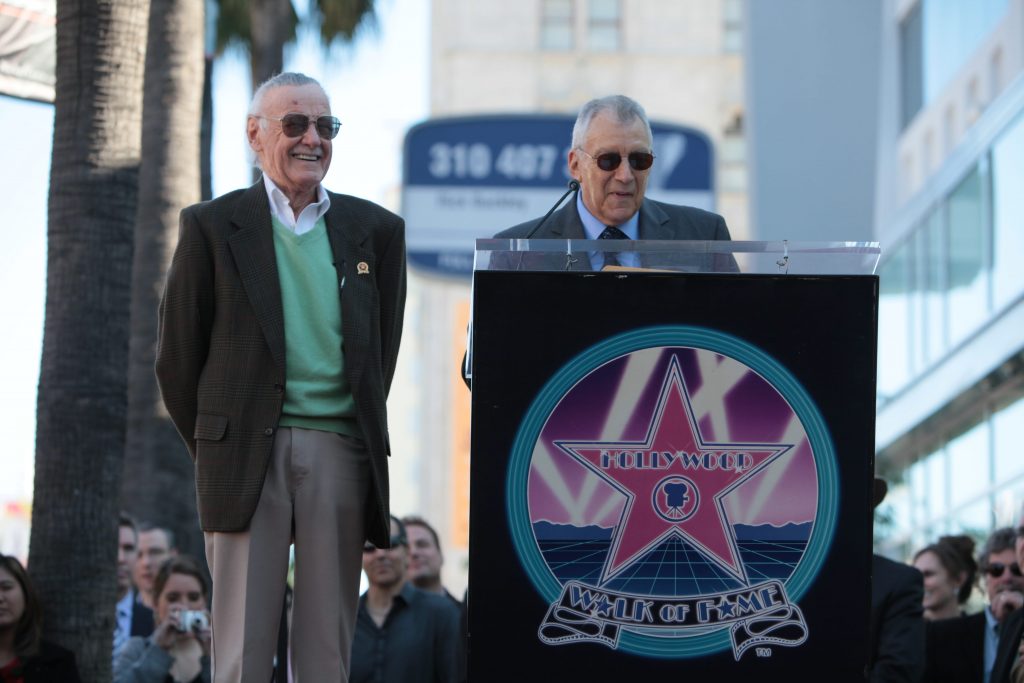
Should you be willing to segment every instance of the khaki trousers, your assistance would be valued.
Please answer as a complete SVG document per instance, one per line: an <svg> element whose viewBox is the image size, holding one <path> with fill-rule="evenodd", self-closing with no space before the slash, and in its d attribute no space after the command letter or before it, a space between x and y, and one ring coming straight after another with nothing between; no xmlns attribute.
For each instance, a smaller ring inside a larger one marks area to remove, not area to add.
<svg viewBox="0 0 1024 683"><path fill-rule="evenodd" d="M359 441L330 432L282 427L277 432L259 503L247 531L236 533L212 532L205 534L206 553L213 580L212 631L213 683L265 683L270 682L287 576L290 544L295 541L294 595L290 640L293 683L347 682L357 606L364 532L364 512L370 485L369 455Z"/></svg>

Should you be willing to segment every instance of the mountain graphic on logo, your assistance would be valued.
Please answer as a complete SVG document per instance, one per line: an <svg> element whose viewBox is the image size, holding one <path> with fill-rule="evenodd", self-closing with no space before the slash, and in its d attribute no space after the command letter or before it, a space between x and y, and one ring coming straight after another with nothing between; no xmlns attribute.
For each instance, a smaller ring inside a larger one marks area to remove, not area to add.
<svg viewBox="0 0 1024 683"><path fill-rule="evenodd" d="M733 526L738 541L756 540L761 541L809 541L812 525L811 521L797 524L791 522L781 526L766 524L754 526L742 524L737 524Z"/></svg>
<svg viewBox="0 0 1024 683"><path fill-rule="evenodd" d="M612 534L612 529L594 525L579 527L568 524L556 524L542 520L533 524L535 538L539 541L565 541L569 540L576 541L610 541Z"/></svg>

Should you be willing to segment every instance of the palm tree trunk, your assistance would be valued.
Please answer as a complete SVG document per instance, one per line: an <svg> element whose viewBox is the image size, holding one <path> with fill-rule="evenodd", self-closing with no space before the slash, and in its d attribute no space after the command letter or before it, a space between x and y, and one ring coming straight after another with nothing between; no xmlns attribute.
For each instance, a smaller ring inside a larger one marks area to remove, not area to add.
<svg viewBox="0 0 1024 683"><path fill-rule="evenodd" d="M206 54L205 59L200 141L200 176L201 200L206 201L213 198L212 179L212 158L213 114L212 76L215 56L211 54Z"/></svg>
<svg viewBox="0 0 1024 683"><path fill-rule="evenodd" d="M60 0L57 4L56 100L49 197L47 294L42 359L38 396L36 468L29 568L43 601L46 636L76 651L83 682L110 681L111 643L114 622L117 515L124 445L131 262L139 161L143 71L148 7L147 0Z"/></svg>
<svg viewBox="0 0 1024 683"><path fill-rule="evenodd" d="M289 0L251 0L248 5L250 29L250 59L251 87L254 92L260 84L283 71L284 46L289 40L294 30L294 11ZM252 181L257 181L261 175L260 169L252 167Z"/></svg>
<svg viewBox="0 0 1024 683"><path fill-rule="evenodd" d="M145 520L174 530L179 550L202 559L203 543L197 517L193 470L186 449L163 408L154 373L157 309L167 269L177 240L178 212L200 199L200 127L204 77L203 32L204 0L151 0L143 106L142 149L132 282L127 428L123 484L121 498L124 508L139 520Z"/></svg>
<svg viewBox="0 0 1024 683"><path fill-rule="evenodd" d="M266 80L283 71L284 47L294 32L294 11L289 0L251 0L248 4L251 35L250 62L253 91Z"/></svg>

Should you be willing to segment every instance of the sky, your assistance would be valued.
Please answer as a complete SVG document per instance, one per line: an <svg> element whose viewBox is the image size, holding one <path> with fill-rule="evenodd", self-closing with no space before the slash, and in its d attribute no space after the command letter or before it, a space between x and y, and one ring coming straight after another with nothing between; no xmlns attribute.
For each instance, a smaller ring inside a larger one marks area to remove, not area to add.
<svg viewBox="0 0 1024 683"><path fill-rule="evenodd" d="M332 112L342 120L341 132L334 142L332 165L323 184L329 189L370 199L396 211L401 177L401 148L406 129L427 118L429 103L429 0L377 0L378 28L360 33L355 44L323 50L312 31L300 33L298 44L286 51L285 69L300 71L320 80L331 99ZM0 216L6 252L0 274L0 318L7 328L0 337L0 430L5 435L6 449L0 481L0 504L31 498L35 433L35 410L45 304L47 202L53 119L53 106L0 96L0 189ZM251 89L247 58L239 49L230 49L217 60L214 70L213 194L218 195L249 184L252 176L243 127Z"/></svg>

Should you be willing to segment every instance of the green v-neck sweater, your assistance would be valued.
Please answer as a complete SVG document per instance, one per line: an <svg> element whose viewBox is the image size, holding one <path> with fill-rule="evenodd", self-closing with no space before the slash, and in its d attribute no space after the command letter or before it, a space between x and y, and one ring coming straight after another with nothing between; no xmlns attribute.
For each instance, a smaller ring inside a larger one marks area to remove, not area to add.
<svg viewBox="0 0 1024 683"><path fill-rule="evenodd" d="M343 340L338 280L324 220L322 216L311 231L298 235L273 217L274 242L284 317L286 352L286 381L281 426L307 428L361 437L353 396L346 376L342 351Z"/></svg>

